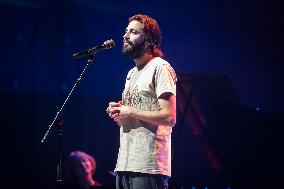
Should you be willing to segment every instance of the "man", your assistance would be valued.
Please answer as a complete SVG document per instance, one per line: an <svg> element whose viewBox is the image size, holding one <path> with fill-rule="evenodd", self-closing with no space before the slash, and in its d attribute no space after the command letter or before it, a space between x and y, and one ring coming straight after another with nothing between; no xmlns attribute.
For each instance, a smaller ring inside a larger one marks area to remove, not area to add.
<svg viewBox="0 0 284 189"><path fill-rule="evenodd" d="M172 128L176 121L176 76L174 71L168 62L161 58L163 54L160 48L161 37L161 32L156 21L147 15L136 15L129 18L129 23L123 37L123 46L122 51L124 55L134 60L135 67L129 71L122 96L122 102L110 102L106 112L116 121L120 127L120 147L116 166L115 170L117 174L116 183L116 189L124 188L129 189L168 188L168 182L167 178L171 175L171 136Z"/></svg>

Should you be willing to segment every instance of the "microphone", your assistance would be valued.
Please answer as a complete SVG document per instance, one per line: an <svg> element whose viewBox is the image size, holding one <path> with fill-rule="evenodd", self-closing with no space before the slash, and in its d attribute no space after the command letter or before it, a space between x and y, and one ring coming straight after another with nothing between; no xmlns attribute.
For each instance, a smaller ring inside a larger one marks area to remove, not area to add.
<svg viewBox="0 0 284 189"><path fill-rule="evenodd" d="M84 56L89 56L93 55L99 51L112 48L116 45L115 44L114 42L111 38L110 40L106 40L103 44L99 45L96 46L79 52L75 53L72 55L74 59L80 58Z"/></svg>

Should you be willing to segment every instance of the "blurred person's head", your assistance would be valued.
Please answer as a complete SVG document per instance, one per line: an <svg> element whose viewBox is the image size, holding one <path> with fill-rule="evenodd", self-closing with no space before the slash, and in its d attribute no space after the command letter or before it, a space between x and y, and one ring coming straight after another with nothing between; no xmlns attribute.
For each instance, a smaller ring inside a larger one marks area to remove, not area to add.
<svg viewBox="0 0 284 189"><path fill-rule="evenodd" d="M86 153L81 151L72 151L69 156L66 162L66 182L74 188L79 188L86 189L96 184L94 179L93 178L96 168L96 162L94 158Z"/></svg>

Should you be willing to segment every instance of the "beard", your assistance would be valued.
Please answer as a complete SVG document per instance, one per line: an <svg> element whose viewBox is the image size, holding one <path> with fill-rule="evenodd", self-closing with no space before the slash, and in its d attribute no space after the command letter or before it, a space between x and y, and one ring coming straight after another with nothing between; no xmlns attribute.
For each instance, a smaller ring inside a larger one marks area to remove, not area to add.
<svg viewBox="0 0 284 189"><path fill-rule="evenodd" d="M138 41L135 43L134 43L130 41L123 41L122 52L125 56L131 59L135 59L141 57L145 52L145 42L147 42L143 39L139 41Z"/></svg>

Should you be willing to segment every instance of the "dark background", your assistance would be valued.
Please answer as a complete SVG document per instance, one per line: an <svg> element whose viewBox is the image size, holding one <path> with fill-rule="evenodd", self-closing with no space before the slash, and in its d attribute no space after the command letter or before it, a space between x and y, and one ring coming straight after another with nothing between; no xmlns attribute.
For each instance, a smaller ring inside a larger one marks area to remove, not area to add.
<svg viewBox="0 0 284 189"><path fill-rule="evenodd" d="M72 54L76 52L101 43L111 38L116 42L115 48L97 54L93 64L67 105L64 114L64 158L73 150L79 149L88 152L96 158L98 165L95 178L111 188L114 184L114 177L108 172L114 169L119 143L119 128L104 114L109 101L120 100L126 74L135 65L121 54L121 42L129 16L139 13L148 14L158 21L163 34L162 48L166 58L180 75L190 80L179 79L178 94L179 99L177 124L173 131L173 175L170 186L177 188L197 186L204 187L213 187L241 185L246 186L258 184L279 186L281 174L276 173L280 171L283 145L281 138L283 131L284 96L282 71L284 55L283 16L281 5L275 1L202 1L112 0L13 0L0 0L0 45L1 59L0 86L1 108L1 171L4 175L2 184L11 188L54 188L56 179L57 135L55 128L44 145L40 143L45 132L86 63L86 59L72 60ZM186 106L188 102L196 108ZM199 121L193 119L194 115L198 117Z"/></svg>

